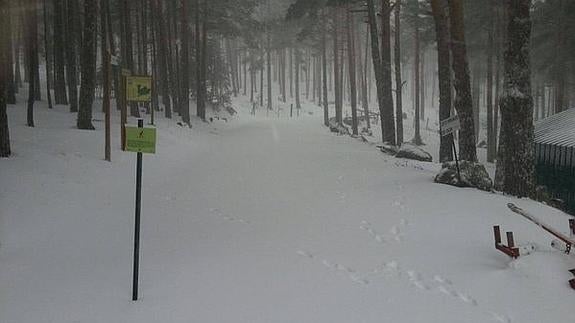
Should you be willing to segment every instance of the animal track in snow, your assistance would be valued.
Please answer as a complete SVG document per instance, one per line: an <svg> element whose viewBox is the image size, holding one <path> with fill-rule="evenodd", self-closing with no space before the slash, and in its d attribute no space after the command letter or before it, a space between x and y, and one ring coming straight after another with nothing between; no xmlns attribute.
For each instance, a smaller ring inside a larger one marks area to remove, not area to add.
<svg viewBox="0 0 575 323"><path fill-rule="evenodd" d="M367 221L362 221L360 225L360 229L366 231L373 239L379 243L387 243L392 241L401 242L403 237L401 230L401 228L407 225L407 220L402 219L399 225L395 225L391 228L387 234L383 234L378 232L374 229L373 230L372 224Z"/></svg>
<svg viewBox="0 0 575 323"><path fill-rule="evenodd" d="M369 280L362 276L363 275L358 274L356 270L350 267L331 261L327 259L316 260L326 268L332 272L339 274L342 274L353 282L362 285L369 285ZM312 253L302 250L297 251L297 253L300 256L313 260L317 259Z"/></svg>
<svg viewBox="0 0 575 323"><path fill-rule="evenodd" d="M243 224L250 224L250 221L237 217L232 216L221 211L220 209L216 208L210 208L209 211L212 216L218 217L227 221L231 222L235 222Z"/></svg>
<svg viewBox="0 0 575 323"><path fill-rule="evenodd" d="M504 315L493 312L490 312L490 314L493 318L496 321L502 323L511 323L511 319L508 317Z"/></svg>

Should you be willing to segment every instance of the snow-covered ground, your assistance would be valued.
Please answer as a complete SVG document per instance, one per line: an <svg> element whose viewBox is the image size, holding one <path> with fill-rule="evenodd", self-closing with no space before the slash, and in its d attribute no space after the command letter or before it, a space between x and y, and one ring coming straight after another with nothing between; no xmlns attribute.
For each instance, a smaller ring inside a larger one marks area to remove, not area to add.
<svg viewBox="0 0 575 323"><path fill-rule="evenodd" d="M245 98L238 100L240 115L229 122L218 120L211 124L196 122L191 130L159 118L157 155L144 155L140 301L131 302L131 273L134 200L135 154L119 152L115 117L113 163L103 161L103 122L96 122L97 132L74 130L75 118L64 106L51 111L40 105L36 110L37 128L26 128L24 107L9 107L9 114L14 156L0 161L0 323L27 322L139 322L264 323L287 322L433 322L450 323L473 322L568 322L572 318L575 292L568 287L569 269L575 268L575 259L549 247L550 236L506 208L511 201L567 232L567 218L563 213L535 202L467 189L461 189L432 183L440 165L395 159L358 140L345 136L335 136L322 126L321 109L307 104L299 118L289 118L289 105L278 114L259 111L251 117ZM503 230L514 230L517 244L535 247L535 251L514 261L493 248L492 225L501 224ZM104 119L98 111L94 118Z"/></svg>

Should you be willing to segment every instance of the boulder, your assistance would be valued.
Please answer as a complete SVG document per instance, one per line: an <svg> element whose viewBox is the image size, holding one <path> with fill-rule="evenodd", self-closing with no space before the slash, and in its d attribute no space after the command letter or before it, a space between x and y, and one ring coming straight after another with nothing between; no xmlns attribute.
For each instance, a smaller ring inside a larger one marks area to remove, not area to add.
<svg viewBox="0 0 575 323"><path fill-rule="evenodd" d="M331 118L329 121L329 127L331 132L337 133L341 135L348 135L350 134L349 129L342 124L338 124L338 123L336 120L336 118Z"/></svg>
<svg viewBox="0 0 575 323"><path fill-rule="evenodd" d="M400 149L396 146L391 145L387 143L384 143L381 145L376 146L384 153L394 156L395 156L398 154L399 150Z"/></svg>
<svg viewBox="0 0 575 323"><path fill-rule="evenodd" d="M441 172L435 176L435 182L445 184L461 187L473 187L485 191L491 191L493 187L493 183L484 166L478 162L460 161L459 164L461 179L460 181L459 179L455 162L447 162L443 163Z"/></svg>
<svg viewBox="0 0 575 323"><path fill-rule="evenodd" d="M395 157L415 160L428 162L432 162L432 157L429 153L415 145L409 143L405 143L401 145L401 146Z"/></svg>

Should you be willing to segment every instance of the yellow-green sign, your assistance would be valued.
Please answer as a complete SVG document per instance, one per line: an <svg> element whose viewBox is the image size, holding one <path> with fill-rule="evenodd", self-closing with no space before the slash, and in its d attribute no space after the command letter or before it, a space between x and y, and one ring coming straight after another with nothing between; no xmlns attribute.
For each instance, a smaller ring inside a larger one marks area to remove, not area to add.
<svg viewBox="0 0 575 323"><path fill-rule="evenodd" d="M134 102L151 102L152 88L152 78L147 76L126 76L126 89L127 101Z"/></svg>
<svg viewBox="0 0 575 323"><path fill-rule="evenodd" d="M146 153L155 154L156 142L156 128L146 128L130 127L126 127L126 151Z"/></svg>

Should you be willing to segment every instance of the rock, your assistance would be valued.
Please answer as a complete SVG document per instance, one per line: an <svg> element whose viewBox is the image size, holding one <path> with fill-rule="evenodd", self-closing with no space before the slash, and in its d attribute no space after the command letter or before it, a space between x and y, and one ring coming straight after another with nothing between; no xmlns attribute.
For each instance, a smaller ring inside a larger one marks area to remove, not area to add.
<svg viewBox="0 0 575 323"><path fill-rule="evenodd" d="M338 123L335 118L331 118L329 121L329 127L331 132L337 133L341 135L349 135L350 133L348 128L341 124L338 124Z"/></svg>
<svg viewBox="0 0 575 323"><path fill-rule="evenodd" d="M461 176L461 180L459 180L457 172L456 163L454 162L447 162L442 165L442 169L439 174L436 175L435 180L436 183L441 183L461 187L474 187L484 191L492 191L493 183L484 166L478 162L460 161L459 165Z"/></svg>
<svg viewBox="0 0 575 323"><path fill-rule="evenodd" d="M395 156L398 154L399 150L400 149L396 146L391 145L387 143L384 143L381 145L376 146L384 153L394 156Z"/></svg>
<svg viewBox="0 0 575 323"><path fill-rule="evenodd" d="M418 147L412 144L405 143L401 145L401 146L395 157L415 160L428 162L432 162L432 157L429 153Z"/></svg>

